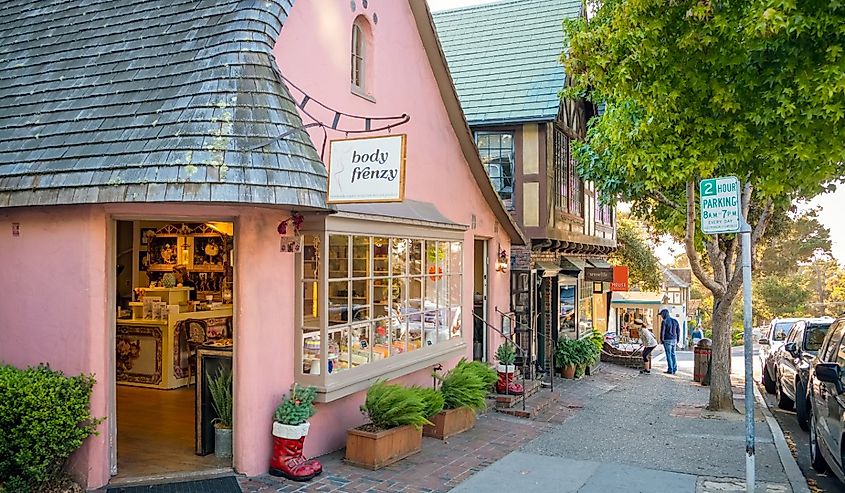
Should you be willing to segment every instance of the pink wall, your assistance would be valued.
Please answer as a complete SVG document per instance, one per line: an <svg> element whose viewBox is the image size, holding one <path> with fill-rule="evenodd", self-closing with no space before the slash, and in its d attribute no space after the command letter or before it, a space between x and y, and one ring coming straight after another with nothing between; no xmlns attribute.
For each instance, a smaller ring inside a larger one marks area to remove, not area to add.
<svg viewBox="0 0 845 493"><path fill-rule="evenodd" d="M442 214L454 222L469 226L476 216L476 228L464 234L464 256L463 325L468 358L472 358L473 239L490 239L488 264L489 308L488 320L499 326L499 318L493 307L506 311L509 306L509 274L495 272L495 262L499 246L510 252L510 241L497 225L496 220L470 172L443 104L411 11L406 1L373 0L365 10L360 1L356 1L356 12L352 11L349 0L326 0L319 2L297 2L285 24L274 52L283 75L310 96L339 111L364 116L410 115L410 122L391 131L407 134L406 199L435 203ZM340 448L345 444L345 429L365 422L359 410L366 393L360 392L334 402L319 406L319 412L312 420L312 431L306 444L306 453L316 455ZM367 72L369 93L375 102L351 93L350 54L352 24L361 14L369 21L374 42L368 49L372 56ZM430 369L425 369L398 380L407 383L431 385ZM328 124L332 124L333 114L311 103L306 108L310 114ZM309 129L310 134L318 151L323 141L322 130ZM488 350L491 355L501 340L497 335L489 341ZM328 140L346 138L343 133L329 130ZM292 89L293 96L301 102L302 94ZM301 113L306 124L313 121ZM443 367L453 366L456 359Z"/></svg>
<svg viewBox="0 0 845 493"><path fill-rule="evenodd" d="M106 316L106 218L101 208L88 206L74 207L0 210L0 257L6 267L0 280L0 340L0 361L19 367L48 363L52 368L70 375L93 373L97 381L92 397L91 410L94 417L106 417L108 413L107 387L110 376L107 333L104 329ZM107 423L99 426L100 434L89 439L71 459L74 471L80 480L101 484L108 476ZM20 223L20 237L13 237L11 233L12 223Z"/></svg>

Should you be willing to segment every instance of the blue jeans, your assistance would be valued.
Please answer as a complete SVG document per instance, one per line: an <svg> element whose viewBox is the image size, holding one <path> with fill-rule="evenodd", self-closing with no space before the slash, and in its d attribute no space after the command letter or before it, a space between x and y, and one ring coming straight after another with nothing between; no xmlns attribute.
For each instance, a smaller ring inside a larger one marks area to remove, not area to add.
<svg viewBox="0 0 845 493"><path fill-rule="evenodd" d="M667 365L668 367L667 371L673 374L677 372L677 365L675 351L677 340L664 340L663 344L666 356Z"/></svg>

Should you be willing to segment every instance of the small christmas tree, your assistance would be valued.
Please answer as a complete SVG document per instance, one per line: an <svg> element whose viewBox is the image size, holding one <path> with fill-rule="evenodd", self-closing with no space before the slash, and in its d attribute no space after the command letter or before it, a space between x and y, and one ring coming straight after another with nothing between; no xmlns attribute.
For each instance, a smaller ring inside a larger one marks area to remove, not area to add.
<svg viewBox="0 0 845 493"><path fill-rule="evenodd" d="M274 416L274 421L287 425L296 426L303 424L317 412L313 404L316 392L316 388L312 386L306 388L298 387L295 383L289 397L284 397L282 402L276 409Z"/></svg>

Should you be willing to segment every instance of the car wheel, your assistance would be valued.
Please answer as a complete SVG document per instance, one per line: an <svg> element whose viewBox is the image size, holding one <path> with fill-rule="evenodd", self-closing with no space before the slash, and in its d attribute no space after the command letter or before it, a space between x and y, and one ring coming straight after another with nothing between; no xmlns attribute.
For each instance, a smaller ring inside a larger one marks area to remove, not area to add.
<svg viewBox="0 0 845 493"><path fill-rule="evenodd" d="M809 427L808 418L808 405L807 394L803 384L799 379L796 383L795 407L796 409L796 418L800 428L805 431L808 431Z"/></svg>
<svg viewBox="0 0 845 493"><path fill-rule="evenodd" d="M811 410L810 417L810 424L809 428L810 440L810 458L812 467L818 472L825 472L827 468L827 463L822 455L819 447L817 434L816 431L816 422L814 414Z"/></svg>
<svg viewBox="0 0 845 493"><path fill-rule="evenodd" d="M769 370L767 365L763 365L763 384L766 391L770 394L775 394L776 390L775 381L771 378Z"/></svg>
<svg viewBox="0 0 845 493"><path fill-rule="evenodd" d="M778 402L777 404L780 409L787 410L792 410L794 405L794 401L784 394L779 378L776 384L776 395Z"/></svg>

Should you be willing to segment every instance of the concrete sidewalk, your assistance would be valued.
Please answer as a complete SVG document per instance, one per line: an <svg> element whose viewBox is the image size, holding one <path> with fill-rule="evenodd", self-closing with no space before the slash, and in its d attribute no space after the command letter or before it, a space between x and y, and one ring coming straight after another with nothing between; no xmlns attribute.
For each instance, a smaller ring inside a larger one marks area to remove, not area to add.
<svg viewBox="0 0 845 493"><path fill-rule="evenodd" d="M744 491L745 461L745 438L743 417L739 414L714 414L704 411L710 389L692 382L679 358L680 372L673 376L665 375L657 364L652 375L641 375L634 370L604 364L598 375L578 381L562 381L560 385L562 404L583 409L575 415L459 485L454 492L469 492L514 490L523 493L544 491L697 492ZM758 409L756 433L757 491L793 492L771 432L762 413Z"/></svg>

